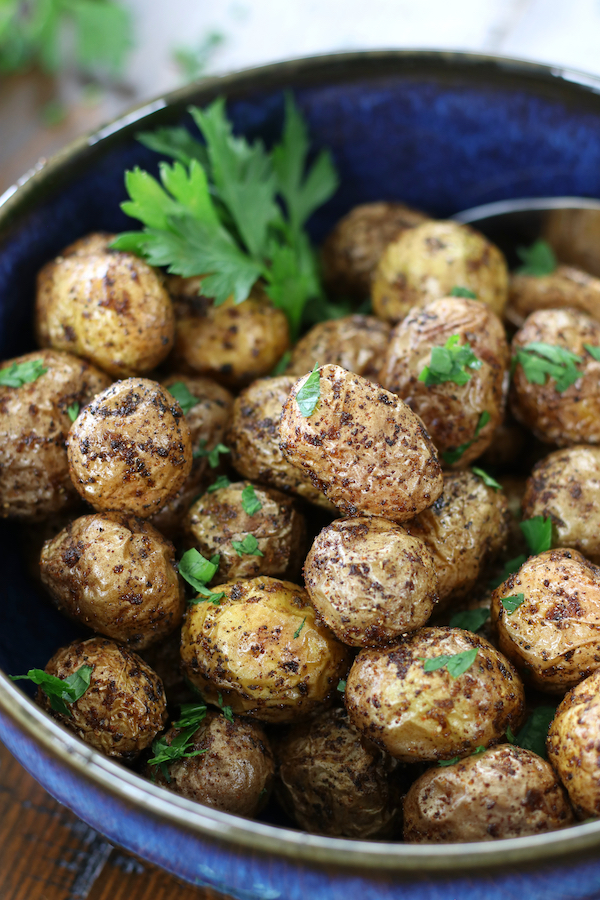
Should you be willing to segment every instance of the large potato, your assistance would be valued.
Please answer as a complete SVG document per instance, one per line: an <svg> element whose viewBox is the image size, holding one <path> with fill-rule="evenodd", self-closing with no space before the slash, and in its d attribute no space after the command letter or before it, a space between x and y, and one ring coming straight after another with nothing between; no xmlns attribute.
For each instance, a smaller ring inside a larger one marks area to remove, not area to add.
<svg viewBox="0 0 600 900"><path fill-rule="evenodd" d="M108 245L114 236L98 234L89 236L66 248L60 256L48 264L39 272L36 306L36 331L40 345L66 351L85 358L115 377L126 377L148 373L166 358L173 344L175 324L172 305L160 274L137 256L109 249Z"/></svg>
<svg viewBox="0 0 600 900"><path fill-rule="evenodd" d="M213 592L226 594L218 606L208 602L198 602L189 609L182 632L182 663L186 677L199 689L206 700L217 705L228 704L237 713L244 713L267 722L289 722L306 715L334 696L340 678L344 676L349 664L349 651L320 623L305 591L300 586L266 577L212 587Z"/></svg>
<svg viewBox="0 0 600 900"><path fill-rule="evenodd" d="M386 350L390 336L391 325L372 316L354 315L318 323L296 345L285 374L297 378L311 371L315 365L334 364L374 381L378 381L383 356Z"/></svg>
<svg viewBox="0 0 600 900"><path fill-rule="evenodd" d="M520 328L531 313L541 309L553 309L567 307L577 309L600 321L600 280L584 271L570 266L558 266L553 273L543 276L520 274L512 274L509 283L509 299L504 312L505 319L516 328Z"/></svg>
<svg viewBox="0 0 600 900"><path fill-rule="evenodd" d="M313 484L346 515L364 514L384 517L399 522L405 521L432 504L442 492L443 480L436 450L420 419L396 396L367 380L337 366L327 365L319 368L319 399L312 414L304 416L298 403L298 397L308 377L301 378L293 387L283 409L280 424L281 449L288 460L310 478Z"/></svg>

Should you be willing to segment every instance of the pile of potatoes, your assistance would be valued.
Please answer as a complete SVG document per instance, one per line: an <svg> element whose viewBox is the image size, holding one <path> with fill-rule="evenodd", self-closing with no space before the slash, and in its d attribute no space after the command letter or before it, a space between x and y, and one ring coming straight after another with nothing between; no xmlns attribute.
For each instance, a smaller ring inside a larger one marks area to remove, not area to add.
<svg viewBox="0 0 600 900"><path fill-rule="evenodd" d="M0 385L0 496L2 515L25 522L29 545L41 547L39 575L55 606L82 626L81 639L55 653L46 671L63 679L88 665L91 684L65 715L40 688L37 702L94 748L138 770L164 788L220 810L250 817L276 802L300 829L338 837L435 842L480 841L541 833L600 815L600 538L596 520L600 487L600 302L600 281L565 265L549 276L509 275L502 253L469 226L435 220L397 203L358 206L338 223L322 247L322 274L331 298L371 299L373 315L355 314L317 323L291 348L287 321L256 284L248 301L216 307L201 294L203 280L168 277L130 254L110 250L111 235L91 234L67 248L39 273L36 312L37 351L0 364L0 372L32 362L43 372L25 383ZM518 355L537 342L564 349L576 358L576 375L562 391L553 375L531 378ZM543 756L520 744L535 711L558 703ZM193 592L180 573L181 556L192 549L213 562L214 576ZM550 547L532 556L518 523L520 518L552 520ZM441 348L469 346L458 378L432 377ZM187 732L179 706L210 707ZM158 741L167 752L161 765L151 763Z"/></svg>

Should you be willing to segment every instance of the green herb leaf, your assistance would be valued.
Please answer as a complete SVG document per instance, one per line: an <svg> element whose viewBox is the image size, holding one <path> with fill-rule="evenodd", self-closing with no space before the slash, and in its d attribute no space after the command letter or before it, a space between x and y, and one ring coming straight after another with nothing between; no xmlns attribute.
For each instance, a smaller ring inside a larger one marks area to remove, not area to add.
<svg viewBox="0 0 600 900"><path fill-rule="evenodd" d="M287 349L284 353L274 367L270 374L270 377L277 377L283 374L286 370L291 360L292 354L291 350Z"/></svg>
<svg viewBox="0 0 600 900"><path fill-rule="evenodd" d="M236 541L232 540L231 543L233 547L240 557L246 555L264 556L263 552L258 549L258 542L255 536L251 534L246 534L242 540L243 541Z"/></svg>
<svg viewBox="0 0 600 900"><path fill-rule="evenodd" d="M320 374L316 363L313 370L297 393L296 399L300 412L303 417L308 417L314 413L320 398Z"/></svg>
<svg viewBox="0 0 600 900"><path fill-rule="evenodd" d="M197 728L204 719L206 714L207 708L204 702L189 703L180 705L180 715L178 720L173 723L174 727L182 729L192 727L192 726Z"/></svg>
<svg viewBox="0 0 600 900"><path fill-rule="evenodd" d="M346 684L347 684L346 680L340 679L337 686L337 691L341 693L344 693L346 689Z"/></svg>
<svg viewBox="0 0 600 900"><path fill-rule="evenodd" d="M482 607L470 610L465 610L454 614L450 620L450 626L464 629L473 632L477 632L490 617L490 610Z"/></svg>
<svg viewBox="0 0 600 900"><path fill-rule="evenodd" d="M210 450L206 449L206 441L204 438L200 443L199 449L193 452L193 458L198 458L207 457L211 468L216 468L219 464L219 458L220 454L226 454L231 452L229 448L220 443Z"/></svg>
<svg viewBox="0 0 600 900"><path fill-rule="evenodd" d="M522 521L519 526L526 540L531 552L534 556L551 549L552 541L552 519L540 515Z"/></svg>
<svg viewBox="0 0 600 900"><path fill-rule="evenodd" d="M465 673L473 664L477 656L478 652L478 648L476 648L453 655L442 655L431 658L424 658L424 672L431 672L446 667L451 677L456 678Z"/></svg>
<svg viewBox="0 0 600 900"><path fill-rule="evenodd" d="M229 478L225 475L221 475L216 479L214 483L210 485L207 489L207 493L212 493L230 486L231 482Z"/></svg>
<svg viewBox="0 0 600 900"><path fill-rule="evenodd" d="M294 633L293 638L296 639L298 638L303 628L306 621L306 616L298 628Z"/></svg>
<svg viewBox="0 0 600 900"><path fill-rule="evenodd" d="M48 697L52 710L72 718L72 713L66 703L72 704L81 698L89 686L93 667L84 665L75 672L63 679L54 676L40 669L30 669L26 675L20 676L9 676L13 681L20 680L30 680L41 687Z"/></svg>
<svg viewBox="0 0 600 900"><path fill-rule="evenodd" d="M71 421L74 422L77 418L79 414L79 408L80 410L79 404L76 402L67 407L67 412Z"/></svg>
<svg viewBox="0 0 600 900"><path fill-rule="evenodd" d="M234 719L233 714L232 707L223 704L223 698L221 692L218 695L218 704L221 709L223 716L232 724L234 723Z"/></svg>
<svg viewBox="0 0 600 900"><path fill-rule="evenodd" d="M600 361L600 347L593 346L588 344L583 344L585 349L592 357L595 361Z"/></svg>
<svg viewBox="0 0 600 900"><path fill-rule="evenodd" d="M517 350L515 360L522 366L525 377L530 383L544 385L549 377L555 379L555 390L560 393L564 392L581 377L581 372L576 368L576 364L582 362L582 358L563 347L542 342L532 342L524 347Z"/></svg>
<svg viewBox="0 0 600 900"><path fill-rule="evenodd" d="M207 752L206 749L193 751L189 750L193 737L206 715L207 709L204 703L193 704L182 704L180 720L173 723L173 727L181 730L179 734L173 737L169 743L165 735L155 739L152 746L153 757L148 761L151 766L160 766L163 776L170 782L168 766L171 762L181 759L195 757Z"/></svg>
<svg viewBox="0 0 600 900"><path fill-rule="evenodd" d="M442 452L442 459L449 465L451 465L458 461L477 439L481 431L490 420L492 415L485 409L480 415L475 431L473 440L472 440L461 445L455 449Z"/></svg>
<svg viewBox="0 0 600 900"><path fill-rule="evenodd" d="M514 741L519 747L533 752L545 759L547 758L546 745L546 740L550 725L554 718L556 713L556 707L545 705L536 708L528 718L523 727L518 733Z"/></svg>
<svg viewBox="0 0 600 900"><path fill-rule="evenodd" d="M253 485L249 484L243 489L241 497L243 510L248 516L253 516L263 508L261 502L256 495Z"/></svg>
<svg viewBox="0 0 600 900"><path fill-rule="evenodd" d="M516 741L515 735L514 734L510 726L507 726L506 733L506 737L508 742L514 745Z"/></svg>
<svg viewBox="0 0 600 900"><path fill-rule="evenodd" d="M523 592L518 594L501 598L502 607L507 611L507 615L511 615L521 606L525 599Z"/></svg>
<svg viewBox="0 0 600 900"><path fill-rule="evenodd" d="M443 347L433 347L429 366L425 366L419 376L419 380L428 385L435 385L447 382L452 382L458 385L465 385L470 379L473 372L467 372L466 369L477 370L481 368L482 362L473 353L469 344L459 345L460 335L456 334L450 336Z"/></svg>
<svg viewBox="0 0 600 900"><path fill-rule="evenodd" d="M197 405L200 400L192 394L187 386L184 382L178 381L167 387L168 392L172 395L179 404L184 414L187 415L193 407Z"/></svg>
<svg viewBox="0 0 600 900"><path fill-rule="evenodd" d="M0 385L17 388L35 381L48 371L40 358L36 360L29 360L19 364L14 363L9 367L0 369Z"/></svg>
<svg viewBox="0 0 600 900"><path fill-rule="evenodd" d="M206 584L211 581L218 569L220 555L215 555L209 560L203 557L196 549L192 548L184 553L179 564L179 573L201 596L190 602L196 604L208 600L217 606L224 595L223 591L217 594L206 588Z"/></svg>
<svg viewBox="0 0 600 900"><path fill-rule="evenodd" d="M502 486L494 479L481 468L473 467L472 472L482 479L485 485L490 487L496 490L501 490Z"/></svg>
<svg viewBox="0 0 600 900"><path fill-rule="evenodd" d="M206 147L192 136L186 128L176 127L157 128L155 131L138 133L136 137L139 142L150 149L161 154L172 157L186 166L191 164L192 160L197 160L205 171L208 166L208 158Z"/></svg>
<svg viewBox="0 0 600 900"><path fill-rule="evenodd" d="M476 428L474 438L477 439L482 429L487 425L491 418L491 414L485 409L480 415Z"/></svg>
<svg viewBox="0 0 600 900"><path fill-rule="evenodd" d="M496 578L489 581L489 586L494 589L504 582L510 575L517 572L526 560L526 555L519 555L519 556L508 561L505 564L501 574Z"/></svg>
<svg viewBox="0 0 600 900"><path fill-rule="evenodd" d="M438 761L438 767L445 767L456 764L460 761L460 756L456 756L447 760L442 760Z"/></svg>
<svg viewBox="0 0 600 900"><path fill-rule="evenodd" d="M517 254L524 264L516 270L516 274L531 275L537 277L541 277L552 274L556 270L557 264L554 253L550 245L545 241L540 239L536 241L528 247L521 246L517 248Z"/></svg>
<svg viewBox="0 0 600 900"><path fill-rule="evenodd" d="M459 297L471 299L477 299L477 294L469 289L465 287L459 286L454 286L450 292L450 296L455 297Z"/></svg>
<svg viewBox="0 0 600 900"><path fill-rule="evenodd" d="M487 747L486 747L482 745L477 747L476 747L471 756L478 755L486 751Z"/></svg>

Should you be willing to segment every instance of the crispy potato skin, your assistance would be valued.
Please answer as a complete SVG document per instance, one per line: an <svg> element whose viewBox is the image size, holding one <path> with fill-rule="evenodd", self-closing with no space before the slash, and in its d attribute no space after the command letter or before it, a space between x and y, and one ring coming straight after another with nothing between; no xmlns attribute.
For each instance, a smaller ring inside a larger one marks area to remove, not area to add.
<svg viewBox="0 0 600 900"><path fill-rule="evenodd" d="M356 315L325 321L314 326L295 346L286 374L298 378L312 371L315 365L333 364L373 381L378 381L382 358L386 351L392 326L373 316Z"/></svg>
<svg viewBox="0 0 600 900"><path fill-rule="evenodd" d="M575 822L566 794L549 763L530 751L508 744L502 744L447 767L430 769L413 783L404 801L404 840L413 843L453 843L513 838L543 833L569 826Z"/></svg>
<svg viewBox="0 0 600 900"><path fill-rule="evenodd" d="M168 635L182 620L185 604L183 584L178 575L174 547L151 525L141 519L116 512L81 516L43 546L40 563L42 581L63 613L101 634L119 641L133 649L142 649Z"/></svg>
<svg viewBox="0 0 600 900"><path fill-rule="evenodd" d="M303 830L313 833L367 840L396 836L401 829L403 780L398 762L361 736L352 726L344 709L336 708L319 712L307 722L294 726L273 744L279 764L276 791L281 805Z"/></svg>
<svg viewBox="0 0 600 900"><path fill-rule="evenodd" d="M0 385L0 516L37 522L78 505L78 497L69 475L66 440L71 424L68 407L77 404L82 407L110 385L109 377L89 363L70 354L52 350L40 350L0 363L0 369L39 359L48 371L34 381L17 388Z"/></svg>
<svg viewBox="0 0 600 900"><path fill-rule="evenodd" d="M421 307L436 299L448 296L455 285L475 292L479 301L490 307L496 315L501 316L507 299L508 277L506 263L501 252L473 228L453 222L431 220L403 233L386 247L374 273L371 292L373 308L377 316L394 323L405 317L413 306Z"/></svg>
<svg viewBox="0 0 600 900"><path fill-rule="evenodd" d="M177 493L191 471L192 453L190 431L179 405L169 393L156 382L147 379L133 378L116 383L94 399L72 425L67 442L70 475L77 490L97 511L116 509L144 518L149 517Z"/></svg>
<svg viewBox="0 0 600 900"><path fill-rule="evenodd" d="M153 777L158 785L211 808L245 817L254 817L264 805L272 786L275 768L273 755L263 728L257 722L235 716L233 724L226 720L222 714L209 710L190 742L187 752L202 751L201 755L176 760L167 765L169 780L164 777L160 767L146 766L145 774ZM182 732L172 726L165 736L169 744Z"/></svg>
<svg viewBox="0 0 600 900"><path fill-rule="evenodd" d="M576 550L556 549L544 552L527 560L520 569L495 590L492 596L491 615L500 650L509 658L529 682L544 692L562 694L600 666L600 569L588 561ZM501 602L504 597L524 594L524 601L513 613L508 614Z"/></svg>
<svg viewBox="0 0 600 900"><path fill-rule="evenodd" d="M437 599L437 576L433 557L424 542L408 534L404 528L389 520L375 517L356 517L336 520L320 532L313 544L304 564L304 575L307 592L317 611L339 640L352 646L376 646L390 642L402 634L416 630L429 619Z"/></svg>
<svg viewBox="0 0 600 900"><path fill-rule="evenodd" d="M237 713L243 713L267 722L290 722L309 714L320 704L331 700L349 665L349 651L320 623L304 589L294 584L266 577L216 586L211 590L226 594L218 607L209 602L200 602L189 609L183 626L181 652L184 672L208 702L218 705L227 704Z"/></svg>
<svg viewBox="0 0 600 900"><path fill-rule="evenodd" d="M166 703L162 681L143 660L133 652L106 638L95 637L83 642L76 642L58 651L47 664L46 672L63 679L87 665L93 668L89 687L79 700L69 706L73 716L67 717L51 709L48 696L39 688L37 701L49 714L96 750L125 762L134 760L142 750L150 745L167 720Z"/></svg>
<svg viewBox="0 0 600 900"><path fill-rule="evenodd" d="M302 416L296 398L308 376L301 379L293 386L282 412L279 430L283 455L310 478L315 488L320 490L346 515L362 514L385 517L397 522L405 521L432 504L441 494L443 487L442 473L436 450L420 419L395 395L368 381L337 366L328 365L320 367L320 398L314 412L308 417Z"/></svg>
<svg viewBox="0 0 600 900"><path fill-rule="evenodd" d="M535 311L542 309L572 308L580 310L595 319L600 321L600 279L578 268L560 265L552 274L540 277L520 274L511 274L509 282L509 298L504 314L506 321L516 328L521 328L528 316Z"/></svg>
<svg viewBox="0 0 600 900"><path fill-rule="evenodd" d="M426 627L406 637L387 649L364 649L356 658L348 676L345 697L350 720L361 733L403 762L450 759L456 756L467 756L479 746L489 746L502 740L508 726L515 732L522 721L524 709L524 690L520 679L513 667L486 639L458 628ZM475 648L479 653L465 674L453 679L446 667L425 673L423 660L443 655L452 656Z"/></svg>
<svg viewBox="0 0 600 900"><path fill-rule="evenodd" d="M513 353L532 342L542 342L564 347L581 357L583 362L577 366L582 376L562 393L556 392L554 379L548 378L543 386L528 381L520 364L516 364L509 397L511 410L514 416L535 434L541 441L562 447L578 443L600 444L600 364L584 348L585 343L600 348L600 323L575 309L556 309L533 312L514 337L512 344Z"/></svg>
<svg viewBox="0 0 600 900"><path fill-rule="evenodd" d="M509 351L503 326L498 317L484 304L470 299L447 297L410 311L406 318L394 328L380 375L381 382L385 388L401 397L422 420L440 454L470 443L453 467L462 468L478 457L491 443L495 430L503 421L506 402ZM465 385L458 385L451 381L438 384L427 385L418 379L424 368L430 365L432 347L443 347L451 336L460 335L460 345L468 344L482 364L481 369L466 369L471 378ZM480 418L483 412L489 413L490 419L475 437Z"/></svg>
<svg viewBox="0 0 600 900"><path fill-rule="evenodd" d="M172 304L159 273L133 254L110 250L108 245L115 235L96 234L77 241L39 272L36 302L36 334L41 346L64 350L87 359L114 377L127 377L146 374L166 358L173 344L175 324Z"/></svg>
<svg viewBox="0 0 600 900"><path fill-rule="evenodd" d="M221 582L266 575L292 578L300 574L306 542L306 528L304 518L295 508L291 499L278 491L254 485L254 494L263 507L252 515L245 512L242 503L242 493L251 483L243 480L211 493L206 493L190 508L188 516L188 533L194 547L209 560L215 553L220 555L219 568L215 578ZM239 554L232 545L232 541L241 541L248 533L256 537L262 556Z"/></svg>
<svg viewBox="0 0 600 900"><path fill-rule="evenodd" d="M446 474L443 494L432 506L405 524L406 531L423 541L432 553L438 577L438 590L440 602L459 599L467 595L487 566L498 554L505 545L509 535L509 516L506 499L503 493L485 485L483 480L470 471Z"/></svg>

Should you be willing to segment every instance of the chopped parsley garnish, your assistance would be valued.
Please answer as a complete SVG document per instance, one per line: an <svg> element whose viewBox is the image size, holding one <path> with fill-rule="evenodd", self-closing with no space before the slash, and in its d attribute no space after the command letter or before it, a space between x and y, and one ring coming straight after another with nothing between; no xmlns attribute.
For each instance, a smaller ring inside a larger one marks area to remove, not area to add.
<svg viewBox="0 0 600 900"><path fill-rule="evenodd" d="M508 726L506 733L508 742L524 749L532 751L542 758L547 759L546 743L549 727L556 714L556 709L552 706L544 705L536 708L530 715L516 737Z"/></svg>
<svg viewBox="0 0 600 900"><path fill-rule="evenodd" d="M193 547L184 553L179 564L179 574L202 596L190 601L193 605L207 600L218 606L225 593L213 593L205 586L212 580L218 569L220 555L215 555L209 561Z"/></svg>
<svg viewBox="0 0 600 900"><path fill-rule="evenodd" d="M262 504L256 495L253 485L249 484L243 488L241 497L242 501L242 506L245 513L250 516L253 516L262 509Z"/></svg>
<svg viewBox="0 0 600 900"><path fill-rule="evenodd" d="M419 376L419 380L428 385L435 385L447 382L452 382L458 385L464 385L470 380L472 373L466 369L476 370L480 369L483 362L476 357L468 343L459 345L460 335L455 334L450 336L443 347L433 347L429 366L425 366Z"/></svg>
<svg viewBox="0 0 600 900"><path fill-rule="evenodd" d="M456 763L460 761L460 756L456 756L452 758L447 760L442 760L438 761L438 766L441 767L445 767L456 764Z"/></svg>
<svg viewBox="0 0 600 900"><path fill-rule="evenodd" d="M514 734L511 729L510 725L508 725L506 731L506 737L508 742L514 745L516 743L516 739Z"/></svg>
<svg viewBox="0 0 600 900"><path fill-rule="evenodd" d="M274 367L270 373L270 377L276 377L284 374L291 360L292 354L291 350L287 349L284 353Z"/></svg>
<svg viewBox="0 0 600 900"><path fill-rule="evenodd" d="M74 422L77 418L79 414L79 410L80 408L79 404L76 402L67 407L67 412L71 421Z"/></svg>
<svg viewBox="0 0 600 900"><path fill-rule="evenodd" d="M482 469L481 468L473 467L472 470L473 473L482 479L485 485L494 489L495 490L501 490L502 486L493 478Z"/></svg>
<svg viewBox="0 0 600 900"><path fill-rule="evenodd" d="M516 271L517 274L530 275L537 277L543 277L551 274L556 270L557 264L555 255L551 247L546 241L539 239L528 247L523 246L517 247L517 254L523 263Z"/></svg>
<svg viewBox="0 0 600 900"><path fill-rule="evenodd" d="M592 357L595 361L600 361L600 347L593 346L588 344L583 344L585 349Z"/></svg>
<svg viewBox="0 0 600 900"><path fill-rule="evenodd" d="M489 586L494 589L504 582L510 575L517 572L526 560L526 555L520 555L508 561L504 564L504 567L501 573L497 578L490 580Z"/></svg>
<svg viewBox="0 0 600 900"><path fill-rule="evenodd" d="M459 297L471 299L477 299L477 294L471 290L465 287L456 285L451 289L450 294L451 297Z"/></svg>
<svg viewBox="0 0 600 900"><path fill-rule="evenodd" d="M218 695L218 704L221 709L221 711L226 720L233 724L234 722L232 707L224 704L222 695L220 692Z"/></svg>
<svg viewBox="0 0 600 900"><path fill-rule="evenodd" d="M555 379L555 390L560 393L565 391L581 377L581 372L576 368L576 364L582 362L582 358L564 347L542 342L532 342L517 350L512 362L521 364L526 379L531 383L539 385L545 385L548 377Z"/></svg>
<svg viewBox="0 0 600 900"><path fill-rule="evenodd" d="M221 475L216 479L214 483L210 485L207 489L207 493L212 493L230 486L231 482L229 478L225 475Z"/></svg>
<svg viewBox="0 0 600 900"><path fill-rule="evenodd" d="M456 678L465 673L473 664L477 656L478 652L477 647L454 655L442 655L431 658L420 658L424 660L424 672L428 673L446 667L452 678Z"/></svg>
<svg viewBox="0 0 600 900"><path fill-rule="evenodd" d="M206 439L202 439L200 443L199 449L193 452L193 458L198 458L207 457L211 468L216 468L219 464L219 458L220 454L226 454L231 452L228 447L220 443L210 450L206 449Z"/></svg>
<svg viewBox="0 0 600 900"><path fill-rule="evenodd" d="M155 739L152 745L153 758L148 761L150 765L159 766L165 779L170 783L170 778L167 766L175 760L195 757L205 753L207 749L191 751L188 750L194 734L206 715L206 705L202 703L182 704L180 719L173 723L173 728L181 729L180 734L176 735L169 743L164 735Z"/></svg>
<svg viewBox="0 0 600 900"><path fill-rule="evenodd" d="M338 682L337 689L338 692L343 693L345 692L346 688L347 681L342 679L341 678Z"/></svg>
<svg viewBox="0 0 600 900"><path fill-rule="evenodd" d="M501 602L508 615L512 615L524 602L525 598L523 592L518 594L501 598Z"/></svg>
<svg viewBox="0 0 600 900"><path fill-rule="evenodd" d="M490 616L490 610L482 607L470 610L465 610L454 614L450 620L450 626L464 629L472 632L476 632L480 629Z"/></svg>
<svg viewBox="0 0 600 900"><path fill-rule="evenodd" d="M9 367L0 369L0 385L17 388L35 381L48 371L40 358L35 360L30 360L20 363L14 363Z"/></svg>
<svg viewBox="0 0 600 900"><path fill-rule="evenodd" d="M72 718L72 713L67 704L72 704L81 698L89 687L93 667L84 665L75 672L63 679L54 676L40 669L30 669L26 675L20 676L9 676L13 681L25 679L31 681L41 687L48 697L52 710Z"/></svg>
<svg viewBox="0 0 600 900"><path fill-rule="evenodd" d="M179 381L172 384L167 389L172 396L176 399L185 415L187 415L193 407L197 405L200 400L192 394L187 386L184 382Z"/></svg>
<svg viewBox="0 0 600 900"><path fill-rule="evenodd" d="M306 621L306 616L298 628L294 633L293 638L296 639L298 638L303 628Z"/></svg>
<svg viewBox="0 0 600 900"><path fill-rule="evenodd" d="M552 519L539 515L522 521L519 526L526 540L532 555L534 556L551 549L552 539Z"/></svg>
<svg viewBox="0 0 600 900"><path fill-rule="evenodd" d="M234 549L240 557L244 555L264 556L264 553L258 548L258 541L254 535L247 533L241 541L232 540L231 543Z"/></svg>
<svg viewBox="0 0 600 900"><path fill-rule="evenodd" d="M308 377L297 393L296 399L300 412L303 417L309 417L315 410L320 398L320 374L316 363L314 369Z"/></svg>
<svg viewBox="0 0 600 900"><path fill-rule="evenodd" d="M442 457L447 464L451 465L458 461L477 439L484 426L490 421L491 417L490 413L487 411L483 411L480 416L476 428L473 439L472 440L461 445L455 449L442 452Z"/></svg>

